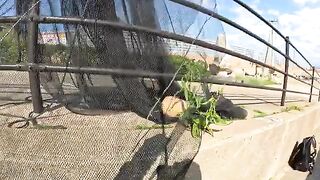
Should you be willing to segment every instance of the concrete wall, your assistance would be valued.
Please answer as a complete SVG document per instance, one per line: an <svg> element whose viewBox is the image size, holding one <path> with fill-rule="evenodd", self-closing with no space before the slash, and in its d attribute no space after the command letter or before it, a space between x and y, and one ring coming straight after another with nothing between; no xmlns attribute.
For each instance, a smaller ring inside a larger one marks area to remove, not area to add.
<svg viewBox="0 0 320 180"><path fill-rule="evenodd" d="M222 127L223 131L215 134L215 137L204 135L200 150L194 161L195 166L192 164L185 178L191 180L199 179L206 180L211 180L215 179L220 180L237 180L241 179L264 180L275 179L286 169L288 169L288 160L296 141L301 141L304 137L312 135L315 129L319 128L320 124L320 104L315 105L307 108L302 112L295 111L288 113L282 113L278 115L267 118L260 118L253 120L238 121L226 127Z"/></svg>

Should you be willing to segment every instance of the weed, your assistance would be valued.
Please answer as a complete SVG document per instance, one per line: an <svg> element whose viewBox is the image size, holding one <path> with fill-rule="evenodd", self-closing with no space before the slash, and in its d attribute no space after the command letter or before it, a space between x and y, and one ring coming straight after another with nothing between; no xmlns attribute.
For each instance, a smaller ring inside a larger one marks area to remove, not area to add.
<svg viewBox="0 0 320 180"><path fill-rule="evenodd" d="M191 82L205 77L209 75L208 71L202 71L207 67L205 63L201 63L196 65L191 61L186 61L183 65L187 71L184 75L181 81L182 87L182 91L186 100L188 105L186 110L181 114L180 118L185 124L191 128L191 133L194 138L198 138L201 136L202 132L206 132L213 135L214 130L210 126L211 124L226 125L231 123L231 121L226 119L221 118L216 112L215 108L216 106L216 100L213 96L209 99L206 99L205 97L197 95L191 87Z"/></svg>
<svg viewBox="0 0 320 180"><path fill-rule="evenodd" d="M270 115L262 111L258 110L253 110L255 114L254 113L254 118L264 117Z"/></svg>
<svg viewBox="0 0 320 180"><path fill-rule="evenodd" d="M293 110L298 111L302 111L303 109L304 108L296 105L292 105L290 106L289 106L285 108L281 109L281 111L279 112L273 112L270 114L264 112L259 110L253 110L255 114L254 113L254 118L264 117L266 116L278 114L282 112L286 112L295 111Z"/></svg>
<svg viewBox="0 0 320 180"><path fill-rule="evenodd" d="M169 59L170 61L175 67L177 69L183 64L184 64L180 70L179 73L179 75L185 75L191 70L189 69L196 70L193 72L203 75L210 75L210 72L206 69L208 69L207 64L203 61L196 61L183 56L177 55L170 55Z"/></svg>
<svg viewBox="0 0 320 180"><path fill-rule="evenodd" d="M293 110L298 111L302 111L303 109L304 108L297 105L292 105L290 106L289 106L281 110L281 112L286 112L295 111Z"/></svg>
<svg viewBox="0 0 320 180"><path fill-rule="evenodd" d="M236 76L236 80L239 81L243 82L243 83L252 85L261 86L276 84L276 82L275 82L271 79L270 78L256 77L240 76Z"/></svg>
<svg viewBox="0 0 320 180"><path fill-rule="evenodd" d="M219 88L218 91L218 95L223 95L224 93L224 88Z"/></svg>

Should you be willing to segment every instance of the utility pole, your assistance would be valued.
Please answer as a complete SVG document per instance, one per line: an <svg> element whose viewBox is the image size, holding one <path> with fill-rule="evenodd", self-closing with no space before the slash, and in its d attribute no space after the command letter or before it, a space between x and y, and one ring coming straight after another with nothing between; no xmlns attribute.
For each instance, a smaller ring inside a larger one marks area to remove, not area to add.
<svg viewBox="0 0 320 180"><path fill-rule="evenodd" d="M275 64L274 61L274 53L272 49L269 48L271 47L267 47L266 53L265 56L264 63L267 64L268 56L270 50L270 63L272 64L270 64L273 68ZM274 42L274 31L275 30L271 29L271 32L270 32L268 41L272 46ZM269 21L271 24L278 23L278 20L269 20ZM265 68L262 69L262 74L264 74L264 70Z"/></svg>
<svg viewBox="0 0 320 180"><path fill-rule="evenodd" d="M272 49L271 54L271 66L275 67L274 66L275 63L273 62L275 61L274 58L274 52ZM274 42L274 31L275 30L271 29L271 42L272 46ZM269 21L273 24L274 23L278 23L278 20L271 20Z"/></svg>

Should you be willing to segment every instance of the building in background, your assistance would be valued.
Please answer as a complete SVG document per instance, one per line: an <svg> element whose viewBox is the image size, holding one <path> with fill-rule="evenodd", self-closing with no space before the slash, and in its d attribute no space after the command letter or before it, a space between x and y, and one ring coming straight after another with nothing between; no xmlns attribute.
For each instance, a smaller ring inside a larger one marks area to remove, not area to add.
<svg viewBox="0 0 320 180"><path fill-rule="evenodd" d="M67 43L66 37L66 33L64 32L41 32L41 36L39 38L39 43L42 44L49 44L54 45L61 44L66 45Z"/></svg>

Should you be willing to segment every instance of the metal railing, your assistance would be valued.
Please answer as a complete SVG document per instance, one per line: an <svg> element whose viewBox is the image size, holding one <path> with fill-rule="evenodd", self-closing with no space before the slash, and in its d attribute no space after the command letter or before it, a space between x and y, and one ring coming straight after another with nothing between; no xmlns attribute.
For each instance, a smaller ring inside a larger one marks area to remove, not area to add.
<svg viewBox="0 0 320 180"><path fill-rule="evenodd" d="M259 36L235 22L227 18L222 16L211 10L186 0L169 0L195 10L217 19L249 35L272 49L285 58L285 69L281 70L250 57L216 45L208 42L177 34L170 32L152 29L140 26L130 25L118 22L104 20L64 17L45 17L39 15L39 4L34 0L35 6L27 17L0 17L0 23L16 23L17 21L26 22L28 26L28 34L29 32L27 47L29 63L25 64L7 65L0 65L0 70L23 71L29 71L30 88L32 96L33 108L35 113L40 113L44 110L43 106L39 76L39 72L56 72L83 73L107 75L117 75L134 77L163 78L172 78L181 79L181 76L176 76L173 74L148 72L150 71L98 68L91 67L59 66L55 66L37 63L36 53L37 51L38 27L39 23L48 24L68 24L93 25L110 27L128 31L143 32L186 43L227 54L272 70L281 74L284 76L283 87L279 88L260 86L220 80L216 78L201 79L199 82L209 83L241 87L255 88L274 91L278 91L282 92L281 101L281 106L285 105L286 97L286 93L292 93L309 95L309 102L311 102L313 96L318 96L318 102L320 99L320 89L314 86L315 81L320 82L315 79L315 74L319 77L319 73L315 71L315 68L295 46L290 42L289 37L285 36L269 22L255 11L240 0L233 0L238 4L250 12L271 28L284 40L286 45L285 52L283 52ZM288 90L287 87L289 77L309 86L310 86L310 93ZM311 77L311 83L302 80L289 73L289 63L291 62ZM291 58L289 54L290 47L297 51L300 56L305 60L312 69L312 74L311 74ZM319 90L319 94L314 94L313 89Z"/></svg>

